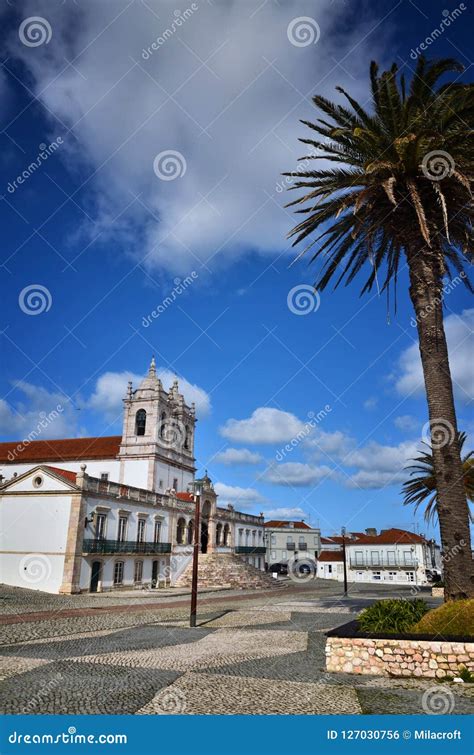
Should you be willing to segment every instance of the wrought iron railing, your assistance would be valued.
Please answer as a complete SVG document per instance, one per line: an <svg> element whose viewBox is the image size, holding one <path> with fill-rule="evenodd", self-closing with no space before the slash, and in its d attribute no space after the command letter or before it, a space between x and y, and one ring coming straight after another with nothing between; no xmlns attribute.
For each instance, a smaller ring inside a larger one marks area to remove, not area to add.
<svg viewBox="0 0 474 755"><path fill-rule="evenodd" d="M237 545L239 546L235 546L235 554L246 554L261 555L266 553L266 548L263 546L243 546Z"/></svg>
<svg viewBox="0 0 474 755"><path fill-rule="evenodd" d="M126 554L139 554L150 555L171 553L171 543L159 543L128 541L124 541L101 539L84 539L83 544L83 553L94 553L111 554L115 553Z"/></svg>

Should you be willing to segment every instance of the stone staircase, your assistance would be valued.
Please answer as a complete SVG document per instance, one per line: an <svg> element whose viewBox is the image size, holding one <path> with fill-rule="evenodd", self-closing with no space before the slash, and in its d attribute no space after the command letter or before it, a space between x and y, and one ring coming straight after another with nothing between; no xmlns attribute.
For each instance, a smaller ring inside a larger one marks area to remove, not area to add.
<svg viewBox="0 0 474 755"><path fill-rule="evenodd" d="M232 554L206 553L208 554L199 554L198 569L198 588L205 588L213 587L220 588L247 589L269 589L283 586L283 584L274 579L269 573L263 572L253 566L248 564L238 557ZM190 563L177 580L174 586L182 588L190 588L192 583L192 563Z"/></svg>

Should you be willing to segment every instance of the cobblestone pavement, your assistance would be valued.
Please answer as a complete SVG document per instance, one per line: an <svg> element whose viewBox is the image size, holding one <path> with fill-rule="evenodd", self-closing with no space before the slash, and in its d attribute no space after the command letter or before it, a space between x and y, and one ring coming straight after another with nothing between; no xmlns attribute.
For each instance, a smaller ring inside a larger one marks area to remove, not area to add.
<svg viewBox="0 0 474 755"><path fill-rule="evenodd" d="M399 680L325 672L325 631L352 619L363 606L381 594L368 588L341 600L340 586L317 583L311 592L291 590L247 595L244 603L236 594L226 590L212 606L201 603L196 629L188 628L188 606L170 605L168 601L141 609L136 597L126 598L137 610L106 610L117 603L111 596L97 600L92 596L60 597L9 589L10 603L19 617L43 609L45 618L1 626L4 644L0 645L0 713L139 714L257 714L423 713L423 695L437 693L455 714L471 713L474 694L470 685L434 684L432 680ZM101 609L86 616L61 616L61 607L89 607L91 603ZM27 607L22 614L22 600Z"/></svg>

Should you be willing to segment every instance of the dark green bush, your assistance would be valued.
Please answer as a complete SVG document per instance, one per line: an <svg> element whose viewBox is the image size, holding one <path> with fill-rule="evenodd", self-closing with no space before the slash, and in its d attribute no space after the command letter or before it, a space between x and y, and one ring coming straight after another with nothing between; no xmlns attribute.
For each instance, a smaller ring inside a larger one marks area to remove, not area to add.
<svg viewBox="0 0 474 755"><path fill-rule="evenodd" d="M424 615L428 611L428 607L424 600L418 599L411 600L397 599L388 599L379 601L363 610L358 619L358 623L359 629L365 632L402 633L409 631L413 625L417 623Z"/></svg>

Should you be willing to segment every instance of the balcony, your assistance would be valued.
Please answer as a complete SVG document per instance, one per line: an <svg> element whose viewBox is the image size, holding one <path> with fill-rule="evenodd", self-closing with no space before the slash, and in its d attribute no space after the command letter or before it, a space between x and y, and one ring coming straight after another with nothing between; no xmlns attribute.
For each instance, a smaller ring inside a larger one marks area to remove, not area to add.
<svg viewBox="0 0 474 755"><path fill-rule="evenodd" d="M378 563L364 557L357 559L351 555L349 562L350 568L353 569L373 569L377 570L382 569L415 569L418 567L418 563L416 559L411 559L407 561L401 558L390 559L379 558Z"/></svg>
<svg viewBox="0 0 474 755"><path fill-rule="evenodd" d="M129 541L123 541L100 539L85 539L83 542L83 554L91 553L110 554L134 554L153 555L171 553L171 543L157 543Z"/></svg>
<svg viewBox="0 0 474 755"><path fill-rule="evenodd" d="M235 547L235 553L243 555L244 554L258 555L262 555L266 553L266 548L263 546L239 546L241 545Z"/></svg>
<svg viewBox="0 0 474 755"><path fill-rule="evenodd" d="M289 550L295 550L295 543L289 542L286 545L286 549Z"/></svg>
<svg viewBox="0 0 474 755"><path fill-rule="evenodd" d="M306 542L302 543L301 541L298 545L298 550L307 550L308 547Z"/></svg>

